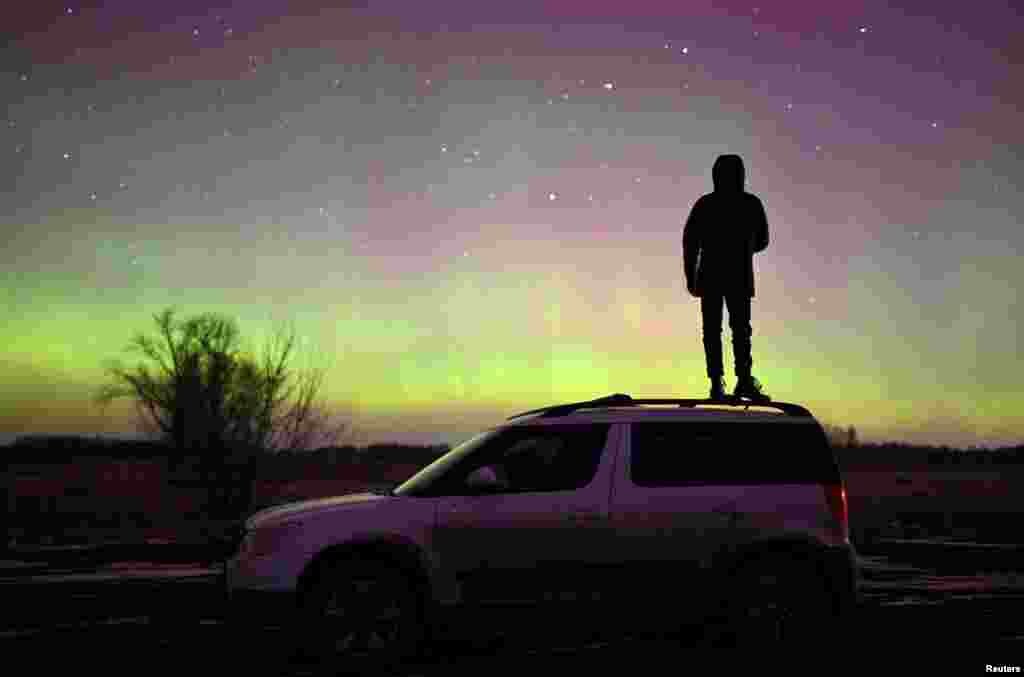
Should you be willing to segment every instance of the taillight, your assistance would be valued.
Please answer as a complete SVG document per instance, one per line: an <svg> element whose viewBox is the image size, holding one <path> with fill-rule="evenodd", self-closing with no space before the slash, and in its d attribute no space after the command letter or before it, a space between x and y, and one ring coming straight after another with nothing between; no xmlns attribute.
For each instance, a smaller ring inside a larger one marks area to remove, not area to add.
<svg viewBox="0 0 1024 677"><path fill-rule="evenodd" d="M838 541L843 542L848 542L849 536L849 522L847 497L845 488L841 482L840 484L828 485L824 486L826 501L837 526L837 531L836 536Z"/></svg>

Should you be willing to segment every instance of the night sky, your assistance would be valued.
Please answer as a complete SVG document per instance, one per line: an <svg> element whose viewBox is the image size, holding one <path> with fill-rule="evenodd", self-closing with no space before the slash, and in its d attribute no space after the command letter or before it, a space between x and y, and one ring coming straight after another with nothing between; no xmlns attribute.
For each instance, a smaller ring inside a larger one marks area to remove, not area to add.
<svg viewBox="0 0 1024 677"><path fill-rule="evenodd" d="M754 259L758 290L752 306L754 372L774 399L804 403L824 422L856 426L862 438L956 445L1020 444L1024 435L1024 369L1021 354L1024 141L1021 12L1013 3L613 1L376 1L350 3L272 0L30 3L6 13L1 31L0 264L6 308L0 328L0 432L5 440L22 433L131 433L136 412L128 401L102 411L89 402L108 359L134 360L124 349L134 333L155 331L154 313L174 304L181 318L208 311L230 314L256 348L279 321L289 321L332 361L324 393L366 441L453 442L523 409L623 392L646 397L704 397L707 393L698 301L687 294L682 273L681 227L696 198L711 190L711 165L719 153L740 153L747 166L747 188L764 201L772 244ZM727 325L723 333L728 389L735 384Z"/></svg>

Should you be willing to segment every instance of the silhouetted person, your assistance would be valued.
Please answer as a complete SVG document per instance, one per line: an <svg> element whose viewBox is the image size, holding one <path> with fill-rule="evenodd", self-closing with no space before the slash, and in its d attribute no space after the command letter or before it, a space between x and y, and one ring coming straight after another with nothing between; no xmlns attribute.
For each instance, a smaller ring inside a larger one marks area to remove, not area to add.
<svg viewBox="0 0 1024 677"><path fill-rule="evenodd" d="M703 338L708 376L711 380L710 398L717 399L725 397L721 335L724 303L728 308L737 382L734 395L763 401L769 399L751 373L751 300L754 296L753 254L765 250L769 243L768 225L763 204L757 196L745 191L745 169L741 157L732 154L718 156L712 168L714 191L699 198L693 206L683 230L684 273L689 293L701 299Z"/></svg>

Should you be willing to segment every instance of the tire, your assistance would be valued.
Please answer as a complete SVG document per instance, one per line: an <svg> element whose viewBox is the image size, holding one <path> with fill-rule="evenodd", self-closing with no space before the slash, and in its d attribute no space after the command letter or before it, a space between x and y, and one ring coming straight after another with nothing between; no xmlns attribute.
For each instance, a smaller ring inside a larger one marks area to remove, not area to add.
<svg viewBox="0 0 1024 677"><path fill-rule="evenodd" d="M839 632L839 621L832 613L828 590L823 580L810 562L795 556L766 556L744 564L736 573L730 595L727 618L730 638L738 645L745 646L807 644L819 644Z"/></svg>
<svg viewBox="0 0 1024 677"><path fill-rule="evenodd" d="M396 664L415 658L423 647L426 636L424 629L424 607L420 593L410 576L392 562L375 558L356 558L329 562L322 565L299 601L299 622L295 625L294 648L300 656L321 661L338 661L352 666Z"/></svg>

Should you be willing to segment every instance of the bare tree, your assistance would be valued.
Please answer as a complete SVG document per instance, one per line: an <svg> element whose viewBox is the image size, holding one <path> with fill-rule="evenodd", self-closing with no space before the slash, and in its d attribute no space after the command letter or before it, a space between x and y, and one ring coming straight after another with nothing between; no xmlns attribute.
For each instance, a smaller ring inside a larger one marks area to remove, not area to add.
<svg viewBox="0 0 1024 677"><path fill-rule="evenodd" d="M296 332L279 330L261 361L245 350L233 319L214 314L204 314L179 322L174 319L175 309L168 309L154 316L159 330L156 338L139 333L127 347L146 359L130 369L115 360L106 365L112 380L97 391L94 401L103 406L118 398L129 397L135 400L141 429L169 443L180 457L193 454L220 466L231 456L243 461L254 454L306 449L313 444L339 444L348 424L332 425L326 404L317 399L324 380L324 369L297 372L290 363L295 356Z"/></svg>
<svg viewBox="0 0 1024 677"><path fill-rule="evenodd" d="M103 406L120 397L133 397L142 415L142 429L171 442L180 451L199 451L228 446L271 452L308 449L313 444L320 446L339 443L348 424L332 424L326 403L318 400L325 376L325 368L313 368L300 373L291 366L297 344L294 330L278 330L261 361L244 350L237 326L231 318L207 313L178 323L174 319L174 308L155 315L160 337L137 334L127 349L143 354L156 368L141 362L129 370L114 360L107 367L113 381L101 387L94 399Z"/></svg>
<svg viewBox="0 0 1024 677"><path fill-rule="evenodd" d="M252 391L261 395L247 402L250 433L260 447L269 451L306 450L340 444L348 427L346 423L332 424L326 403L318 399L326 374L325 366L314 366L300 373L289 368L289 362L295 354L296 342L295 330L279 329L268 345L261 364L243 359L244 373L243 380L252 384ZM235 420L243 420L246 416L238 415Z"/></svg>

